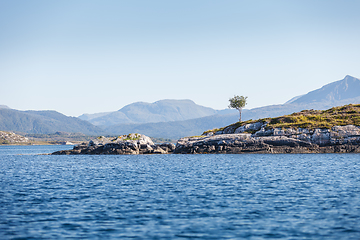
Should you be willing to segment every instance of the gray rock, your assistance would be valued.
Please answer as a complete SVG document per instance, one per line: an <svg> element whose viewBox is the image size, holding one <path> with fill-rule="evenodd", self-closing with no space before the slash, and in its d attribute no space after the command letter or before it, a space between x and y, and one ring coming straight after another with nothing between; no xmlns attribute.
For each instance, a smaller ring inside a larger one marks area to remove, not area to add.
<svg viewBox="0 0 360 240"><path fill-rule="evenodd" d="M178 141L174 153L186 153L184 154L195 153L332 153L336 152L343 153L351 152L356 153L360 153L360 127L351 125L345 126L338 126L331 129L316 129L312 130L299 128L299 129L290 128L286 129L268 129L262 124L260 129L253 134L247 133L236 133L239 132L246 132L246 129L258 129L261 124L254 124L235 129L226 128L221 133L194 138L183 138ZM230 132L233 131L233 133L224 134L224 132Z"/></svg>
<svg viewBox="0 0 360 240"><path fill-rule="evenodd" d="M332 129L332 135L335 136L344 137L342 138L351 137L356 137L360 136L360 127L358 126L350 125L346 125L348 126L334 126Z"/></svg>
<svg viewBox="0 0 360 240"><path fill-rule="evenodd" d="M254 132L254 136L269 136L274 135L274 129L270 129L262 128L260 130L255 133Z"/></svg>
<svg viewBox="0 0 360 240"><path fill-rule="evenodd" d="M257 123L247 124L236 129L234 133L236 134L237 133L242 133L248 131L257 131L261 129L262 127L266 127L265 126L262 122L255 122Z"/></svg>
<svg viewBox="0 0 360 240"><path fill-rule="evenodd" d="M102 136L90 141L89 143L83 143L74 147L72 150L59 151L52 154L56 155L83 154L120 154L124 155L131 154L165 154L172 153L175 149L175 145L171 143L158 144L154 144L152 140L148 137L144 135L138 134L130 134L112 138L107 138Z"/></svg>
<svg viewBox="0 0 360 240"><path fill-rule="evenodd" d="M330 141L330 130L328 129L315 129L311 137L312 138L311 141L312 142L314 143L322 146L329 145Z"/></svg>

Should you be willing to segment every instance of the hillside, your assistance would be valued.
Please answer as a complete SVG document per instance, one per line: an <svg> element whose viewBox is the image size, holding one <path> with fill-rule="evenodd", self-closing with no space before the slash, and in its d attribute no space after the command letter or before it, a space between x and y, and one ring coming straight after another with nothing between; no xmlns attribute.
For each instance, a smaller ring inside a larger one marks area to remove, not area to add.
<svg viewBox="0 0 360 240"><path fill-rule="evenodd" d="M79 118L90 122L95 125L102 126L107 126L131 123L137 124L142 123L151 123L175 121L181 121L191 119L199 118L212 115L217 114L217 110L211 108L198 105L190 100L171 100L161 100L153 103L137 102L128 105L115 112L91 114L82 114Z"/></svg>
<svg viewBox="0 0 360 240"><path fill-rule="evenodd" d="M74 117L68 117L58 112L54 111L20 111L12 109L0 109L0 129L4 131L10 131L26 133L41 134L48 134L60 131L65 132L81 133L89 135L96 135L103 134L104 131L88 122Z"/></svg>
<svg viewBox="0 0 360 240"><path fill-rule="evenodd" d="M343 106L336 107L326 110L305 110L287 115L282 116L273 118L266 118L255 120L250 120L241 122L237 122L228 126L217 129L214 129L206 131L202 134L217 133L233 133L239 128L248 125L253 125L257 123L266 124L266 129L273 129L277 128L282 129L286 129L291 128L296 129L300 128L313 130L317 128L320 129L330 129L335 126L344 126L349 125L360 126L360 104L355 105L352 104ZM255 129L250 128L244 132L252 133Z"/></svg>
<svg viewBox="0 0 360 240"><path fill-rule="evenodd" d="M360 153L360 104L356 105L351 104L324 110L305 110L295 113L274 118L267 118L234 123L223 128L210 130L205 132L200 136L185 137L178 140L174 153L181 154L217 154L264 153L286 154L293 153Z"/></svg>
<svg viewBox="0 0 360 240"><path fill-rule="evenodd" d="M0 105L0 109L9 109L9 107L5 105Z"/></svg>
<svg viewBox="0 0 360 240"><path fill-rule="evenodd" d="M265 121L269 121L268 128L304 128L313 129L318 128L325 129L329 129L335 126L342 126L351 125L360 126L360 104L355 105L349 104L351 105L347 105L339 107L334 107L330 109L321 111L322 110L303 110L303 111L275 118L267 119L262 119Z"/></svg>

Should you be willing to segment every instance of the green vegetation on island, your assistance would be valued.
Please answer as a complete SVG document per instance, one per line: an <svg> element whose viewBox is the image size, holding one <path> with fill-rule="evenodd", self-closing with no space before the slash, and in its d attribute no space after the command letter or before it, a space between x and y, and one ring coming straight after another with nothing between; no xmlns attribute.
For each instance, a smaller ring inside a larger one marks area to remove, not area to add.
<svg viewBox="0 0 360 240"><path fill-rule="evenodd" d="M360 104L353 105L353 104L343 106L331 108L327 110L305 110L287 115L282 116L273 118L266 118L255 120L250 120L241 122L237 122L228 126L221 128L209 130L204 132L203 135L213 132L213 133L224 130L226 128L231 127L234 129L249 124L259 122L267 123L266 127L267 129L282 128L302 128L313 129L317 128L324 129L329 129L335 126L342 126L351 125L360 126Z"/></svg>

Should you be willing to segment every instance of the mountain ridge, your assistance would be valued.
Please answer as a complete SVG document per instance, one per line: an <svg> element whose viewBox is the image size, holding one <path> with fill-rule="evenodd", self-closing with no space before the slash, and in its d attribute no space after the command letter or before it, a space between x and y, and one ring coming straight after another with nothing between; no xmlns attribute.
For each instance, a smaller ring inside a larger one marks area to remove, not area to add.
<svg viewBox="0 0 360 240"><path fill-rule="evenodd" d="M81 118L68 117L55 111L20 111L6 107L0 108L0 130L30 133L53 133L58 131L71 132L80 132L88 135L109 134L127 134L131 132L136 132L155 137L170 138L175 139L191 135L198 135L207 130L214 128L218 128L238 121L238 111L231 109L216 110L211 108L198 105L190 100L176 100L166 99L150 103L138 102L125 106L117 111L92 114L83 114ZM313 109L322 110L337 106L360 103L360 79L347 75L344 79L329 83L318 89L311 91L306 94L294 97L284 104L272 105L256 108L243 110L243 120L256 119L280 116L307 109ZM91 121L83 121L87 119L95 119L101 127L97 127L90 123ZM110 116L110 119L106 119L105 116ZM119 119L122 121L119 125ZM143 119L144 116L149 118Z"/></svg>
<svg viewBox="0 0 360 240"><path fill-rule="evenodd" d="M331 91L329 91L329 86L338 91L341 90L343 85L355 84L350 87L357 89L356 86L360 85L360 79L347 75L344 79L333 82L323 86L323 87L309 92L303 95L297 96L291 99L284 104L271 105L250 109L243 109L242 119L244 120L257 119L271 117L277 117L283 115L289 114L307 109L311 109L324 110L333 107L351 104L360 104L360 88L357 93L359 94L351 99L352 95L346 96L346 91L349 87L342 91L342 98L338 97L330 100L325 97L317 98L315 93L320 90L326 93L326 95L331 95ZM226 114L221 116L217 114L212 115L201 118L165 123L125 124L120 124L108 126L105 127L106 131L116 134L125 134L128 132L139 132L154 137L178 138L187 136L198 135L207 130L214 128L218 128L238 121L238 114L236 110L234 113ZM312 101L308 100L312 97Z"/></svg>
<svg viewBox="0 0 360 240"><path fill-rule="evenodd" d="M7 131L11 131L24 133L43 134L49 134L60 131L66 132L70 132L77 133L75 132L83 133L89 135L93 135L104 134L104 131L88 122L74 117L69 117L65 115L55 111L50 110L40 111L23 111L12 109L0 109L0 130Z"/></svg>
<svg viewBox="0 0 360 240"><path fill-rule="evenodd" d="M311 91L295 100L291 103L305 103L318 102L322 102L326 101L333 102L359 97L360 95L360 79L353 77L347 74L344 79L329 83L318 89Z"/></svg>
<svg viewBox="0 0 360 240"><path fill-rule="evenodd" d="M127 105L117 111L107 113L87 114L82 114L79 118L90 122L95 125L102 126L107 126L132 123L136 124L143 123L170 122L168 121L180 121L214 115L219 111L211 108L198 105L191 100L187 99L180 100L168 99L164 99L152 103L142 102L136 102Z"/></svg>

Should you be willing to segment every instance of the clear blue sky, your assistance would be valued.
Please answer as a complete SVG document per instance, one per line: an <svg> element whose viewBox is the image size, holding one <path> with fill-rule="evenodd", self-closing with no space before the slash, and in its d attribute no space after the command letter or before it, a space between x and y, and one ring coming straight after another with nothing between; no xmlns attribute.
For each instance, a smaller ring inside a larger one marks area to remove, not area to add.
<svg viewBox="0 0 360 240"><path fill-rule="evenodd" d="M56 110L67 115L76 116L86 113L114 111L135 101L152 102L163 99L191 99L198 104L218 109L227 108L229 98L235 94L248 96L248 108L283 103L294 96L303 94L349 75L360 78L360 1L304 0L263 1L251 0L178 0L125 0L75 0L54 1L50 0L0 0L0 103L16 109Z"/></svg>

